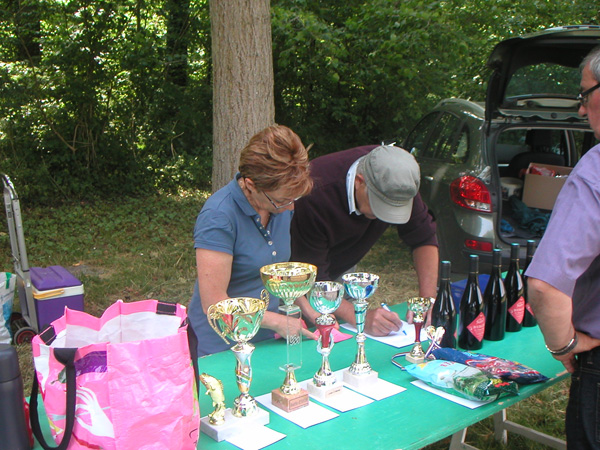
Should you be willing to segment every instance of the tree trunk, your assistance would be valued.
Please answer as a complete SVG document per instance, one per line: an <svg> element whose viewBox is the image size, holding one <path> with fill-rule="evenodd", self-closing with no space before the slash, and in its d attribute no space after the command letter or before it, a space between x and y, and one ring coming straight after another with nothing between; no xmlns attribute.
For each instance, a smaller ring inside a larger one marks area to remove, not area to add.
<svg viewBox="0 0 600 450"><path fill-rule="evenodd" d="M212 40L213 74L213 157L212 188L214 192L229 182L237 170L240 152L250 138L257 132L274 123L274 85L271 38L270 0L210 0L210 9Z"/></svg>

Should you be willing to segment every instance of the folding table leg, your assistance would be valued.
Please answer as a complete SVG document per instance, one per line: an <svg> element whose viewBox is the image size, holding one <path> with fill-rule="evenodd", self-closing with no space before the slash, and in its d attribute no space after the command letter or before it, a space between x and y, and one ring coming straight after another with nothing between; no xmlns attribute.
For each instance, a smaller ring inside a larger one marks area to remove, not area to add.
<svg viewBox="0 0 600 450"><path fill-rule="evenodd" d="M464 442L466 437L466 435L468 428L464 428L464 429L453 434L450 445L449 450L480 450Z"/></svg>
<svg viewBox="0 0 600 450"><path fill-rule="evenodd" d="M504 409L494 414L495 438L505 444L507 441L507 432L509 431L520 435L526 438L545 445L558 450L566 450L566 442L563 440L546 434L513 422L506 419L506 410Z"/></svg>

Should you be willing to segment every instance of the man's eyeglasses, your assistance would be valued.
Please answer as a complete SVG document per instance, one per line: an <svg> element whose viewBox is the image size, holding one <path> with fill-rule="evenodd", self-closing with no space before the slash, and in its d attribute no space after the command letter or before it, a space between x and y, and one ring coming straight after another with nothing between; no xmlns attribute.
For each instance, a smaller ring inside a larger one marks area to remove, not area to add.
<svg viewBox="0 0 600 450"><path fill-rule="evenodd" d="M589 95L595 90L599 88L600 88L600 83L599 83L594 86L578 94L576 98L580 105L581 106L586 106L587 104Z"/></svg>
<svg viewBox="0 0 600 450"><path fill-rule="evenodd" d="M282 209L287 207L291 205L296 201L302 197L298 197L291 200L283 204L279 205L276 204L264 190L263 192L264 194L269 201L273 206L276 209Z"/></svg>

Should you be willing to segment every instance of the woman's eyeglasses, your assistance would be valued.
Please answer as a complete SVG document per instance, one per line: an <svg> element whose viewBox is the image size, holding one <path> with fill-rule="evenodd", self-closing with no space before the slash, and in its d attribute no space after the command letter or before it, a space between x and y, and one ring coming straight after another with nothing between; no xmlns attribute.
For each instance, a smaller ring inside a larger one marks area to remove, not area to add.
<svg viewBox="0 0 600 450"><path fill-rule="evenodd" d="M298 197L291 200L285 203L278 205L275 202L264 190L263 192L264 194L269 201L273 206L276 209L282 209L287 207L291 205L296 201L302 197Z"/></svg>
<svg viewBox="0 0 600 450"><path fill-rule="evenodd" d="M600 83L599 83L594 86L578 94L576 98L580 105L581 106L586 106L587 104L589 95L595 90L599 88L600 88Z"/></svg>

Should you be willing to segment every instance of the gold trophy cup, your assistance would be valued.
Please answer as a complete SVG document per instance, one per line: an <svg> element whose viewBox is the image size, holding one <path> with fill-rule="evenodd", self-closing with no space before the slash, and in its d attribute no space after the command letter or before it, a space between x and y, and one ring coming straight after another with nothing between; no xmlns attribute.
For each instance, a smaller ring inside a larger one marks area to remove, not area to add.
<svg viewBox="0 0 600 450"><path fill-rule="evenodd" d="M355 360L348 369L343 372L345 382L356 387L364 386L375 382L378 377L378 373L372 369L366 358L365 348L364 344L366 339L364 332L366 313L368 306L367 299L371 297L377 288L379 281L379 276L371 273L362 273L348 273L343 275L342 278L346 294L353 299L357 332L356 338L358 350Z"/></svg>
<svg viewBox="0 0 600 450"><path fill-rule="evenodd" d="M261 279L267 291L271 294L282 299L284 305L280 305L279 310L286 314L287 326L286 341L287 359L286 364L279 367L286 373L283 384L279 388L272 391L272 405L289 412L308 405L308 392L300 387L297 383L294 370L302 366L302 335L300 330L294 331L291 326L291 319L301 319L301 310L294 304L295 300L308 292L314 284L317 268L311 264L296 262L283 262L264 266L260 269Z"/></svg>
<svg viewBox="0 0 600 450"><path fill-rule="evenodd" d="M337 320L332 315L339 307L343 298L344 288L342 284L331 281L319 281L314 284L308 297L311 307L321 314L316 320L316 328L320 331L320 336L317 345L317 350L322 356L322 362L321 366L307 386L310 393L320 398L328 398L340 392L343 388L342 383L338 382L336 377L330 367L329 356L335 342L331 339L331 333L335 326Z"/></svg>
<svg viewBox="0 0 600 450"><path fill-rule="evenodd" d="M249 393L250 385L252 380L251 357L255 347L248 342L259 330L268 302L265 298L260 299L241 297L225 299L210 306L207 312L208 321L212 328L229 344L228 339L237 342L231 349L235 356L237 361L235 373L238 387L241 393L234 401L233 415L237 417L245 417L256 413L258 409L255 399Z"/></svg>
<svg viewBox="0 0 600 450"><path fill-rule="evenodd" d="M408 300L408 309L414 313L413 321L415 330L415 344L409 353L406 357L407 361L418 364L424 361L425 355L420 340L421 330L424 320L424 315L436 299L429 297L413 297Z"/></svg>

